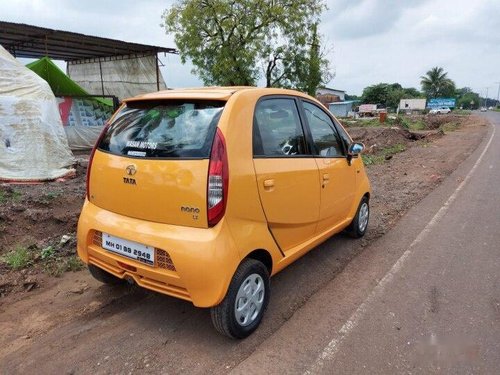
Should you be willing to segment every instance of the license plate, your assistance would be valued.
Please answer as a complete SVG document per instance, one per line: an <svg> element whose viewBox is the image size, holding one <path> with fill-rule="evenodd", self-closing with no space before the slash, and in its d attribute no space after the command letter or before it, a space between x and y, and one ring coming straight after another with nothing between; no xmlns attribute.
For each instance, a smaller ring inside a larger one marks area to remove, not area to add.
<svg viewBox="0 0 500 375"><path fill-rule="evenodd" d="M155 261L155 253L154 248L149 246L145 245L132 241L127 240L107 234L108 233L102 233L102 247L107 250L132 259L139 261L148 265L153 266Z"/></svg>

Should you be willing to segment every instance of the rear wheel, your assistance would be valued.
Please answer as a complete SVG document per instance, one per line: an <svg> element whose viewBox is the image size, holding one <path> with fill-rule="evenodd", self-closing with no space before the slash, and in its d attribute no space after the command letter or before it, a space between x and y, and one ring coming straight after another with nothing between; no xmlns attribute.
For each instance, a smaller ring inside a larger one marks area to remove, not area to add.
<svg viewBox="0 0 500 375"><path fill-rule="evenodd" d="M90 265L89 263L88 268L92 276L97 280L103 283L111 285L117 285L125 283L125 281L105 271L98 267L91 264Z"/></svg>
<svg viewBox="0 0 500 375"><path fill-rule="evenodd" d="M355 238L359 238L363 237L366 232L368 226L369 218L369 202L368 197L364 196L359 205L355 216L353 220L347 229L347 231L351 237Z"/></svg>
<svg viewBox="0 0 500 375"><path fill-rule="evenodd" d="M240 264L233 277L229 286L228 291L223 301L218 305L211 308L211 316L213 324L217 331L224 335L238 339L244 338L248 336L257 329L262 319L265 310L269 301L270 292L269 283L269 274L266 267L259 261L252 259L246 259Z"/></svg>

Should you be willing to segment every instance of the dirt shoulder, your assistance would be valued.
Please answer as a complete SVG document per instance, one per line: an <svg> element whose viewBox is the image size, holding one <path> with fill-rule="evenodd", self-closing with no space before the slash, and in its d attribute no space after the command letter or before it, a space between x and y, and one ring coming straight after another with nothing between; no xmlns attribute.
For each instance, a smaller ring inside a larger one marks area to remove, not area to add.
<svg viewBox="0 0 500 375"><path fill-rule="evenodd" d="M103 328L103 318L112 318L130 328L131 335L138 323L141 329L135 345L155 358L150 368L170 372L188 371L198 373L214 371L223 372L242 360L296 311L308 298L336 275L369 243L387 232L407 210L430 192L468 156L475 150L487 132L487 121L473 116L453 119L454 126L420 133L396 127L348 128L353 137L366 143L368 153L364 156L373 190L370 227L367 236L358 242L349 241L343 248L342 235L326 242L273 281L273 301L262 328L255 335L235 347L217 338L219 345L210 346L210 340L214 340L207 316L185 303L133 288L107 288L92 279L86 271L64 272L71 267L75 249L75 232L77 220L85 192L84 156L75 179L39 185L1 185L0 224L0 255L4 257L0 264L0 343L0 368L10 372L21 372L31 369L44 358L52 358L42 366L45 371L73 370L72 363L85 364L85 371L102 369L96 340L103 340L111 345L122 343L130 333L117 332L116 327ZM139 355L133 345L115 358L116 372L145 368L144 355ZM5 257L19 246L29 251L29 264L16 270L5 263ZM158 322L172 329L163 331L153 324L139 323L145 309L149 309L148 319L156 320L159 311L172 311L168 322L158 317ZM68 345L68 357L54 358L53 339L62 347ZM289 278L300 278L301 286L290 293ZM121 313L135 315L134 324L120 320ZM325 248L336 247L342 251L325 252ZM77 337L85 350L73 343ZM169 361L175 361L176 367L168 368ZM60 273L56 266L61 263L65 265ZM311 267L317 271L314 275L306 270ZM198 355L200 359L195 363L191 360ZM115 363L108 356L109 365Z"/></svg>

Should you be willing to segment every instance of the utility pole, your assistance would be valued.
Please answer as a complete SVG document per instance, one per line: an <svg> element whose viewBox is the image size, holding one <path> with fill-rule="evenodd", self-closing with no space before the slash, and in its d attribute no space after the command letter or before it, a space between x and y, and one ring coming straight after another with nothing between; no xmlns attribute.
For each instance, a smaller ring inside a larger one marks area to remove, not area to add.
<svg viewBox="0 0 500 375"><path fill-rule="evenodd" d="M484 107L488 108L487 107L487 105L488 95L489 87L486 87L486 91L485 102Z"/></svg>

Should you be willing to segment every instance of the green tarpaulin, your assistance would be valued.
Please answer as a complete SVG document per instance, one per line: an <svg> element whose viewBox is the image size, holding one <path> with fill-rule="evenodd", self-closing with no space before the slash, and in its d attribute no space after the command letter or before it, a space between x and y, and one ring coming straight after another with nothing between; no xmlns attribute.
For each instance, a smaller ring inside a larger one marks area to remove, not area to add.
<svg viewBox="0 0 500 375"><path fill-rule="evenodd" d="M55 64L47 57L42 57L42 58L26 65L26 67L35 72L39 76L43 78L50 86L55 96L88 96L89 94L69 77ZM104 104L111 106L113 105L111 99L106 99L95 97L94 99Z"/></svg>

